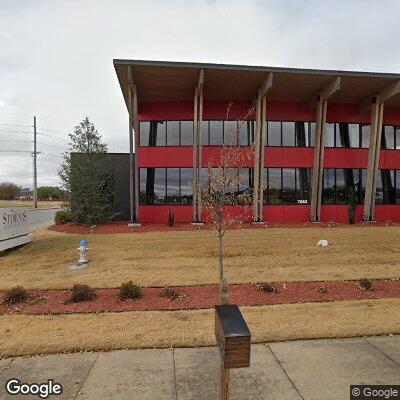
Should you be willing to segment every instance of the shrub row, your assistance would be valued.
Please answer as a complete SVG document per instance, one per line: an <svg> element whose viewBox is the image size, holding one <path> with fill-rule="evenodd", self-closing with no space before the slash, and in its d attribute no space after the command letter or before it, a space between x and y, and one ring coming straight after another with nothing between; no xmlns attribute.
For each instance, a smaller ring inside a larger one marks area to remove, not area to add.
<svg viewBox="0 0 400 400"><path fill-rule="evenodd" d="M31 299L26 289L21 286L17 286L6 291L3 304L11 305L29 301L31 305L43 303L44 298L40 297ZM96 298L96 291L88 285L84 284L75 284L72 289L71 295L67 302L68 303L73 303L91 301ZM119 296L120 300L135 300L142 297L142 289L131 281L122 284L119 288ZM274 284L266 282L256 286L261 293L268 294L277 294L278 290ZM169 300L176 300L182 296L180 293L167 286L162 290L161 295ZM374 290L372 281L366 278L362 278L359 282L360 287L366 291ZM327 288L323 286L316 287L316 292L323 294L327 293Z"/></svg>
<svg viewBox="0 0 400 400"><path fill-rule="evenodd" d="M278 293L278 288L277 290L276 286L272 283L265 282L258 285L257 284L257 288L261 293L265 294L269 294L273 293L274 294ZM366 291L369 291L374 290L373 284L371 280L366 278L362 278L364 279L359 280L359 284L362 289ZM327 293L327 288L324 286L317 286L315 289L318 293L325 294Z"/></svg>
<svg viewBox="0 0 400 400"><path fill-rule="evenodd" d="M36 304L40 304L44 298L40 297L32 298L31 299L26 289L21 286L17 286L6 291L5 298L4 296L3 304L12 305L24 302L29 302L31 305ZM91 301L96 298L96 291L88 285L84 284L75 284L72 289L70 298L65 303L73 303ZM119 296L120 300L135 300L142 297L142 289L131 281L122 284L119 288ZM161 296L171 300L175 300L182 296L170 287L166 287L161 291Z"/></svg>

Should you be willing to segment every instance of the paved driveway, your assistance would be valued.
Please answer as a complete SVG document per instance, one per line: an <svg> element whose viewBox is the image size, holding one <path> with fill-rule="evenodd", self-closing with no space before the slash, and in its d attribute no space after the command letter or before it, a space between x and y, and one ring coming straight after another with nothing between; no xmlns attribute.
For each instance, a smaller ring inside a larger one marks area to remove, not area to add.
<svg viewBox="0 0 400 400"><path fill-rule="evenodd" d="M24 383L44 382L51 378L63 385L63 393L59 396L50 396L55 399L70 399L93 400L107 399L124 400L195 400L218 399L218 356L216 348L178 348L157 350L125 350L109 352L43 356L0 360L0 399L30 399L30 396L10 396L5 393L5 382L11 378L18 378ZM349 384L400 384L400 336L331 340L316 340L252 345L251 368L231 371L231 399L306 400L334 400L349 399Z"/></svg>
<svg viewBox="0 0 400 400"><path fill-rule="evenodd" d="M55 213L61 208L50 208L46 209L35 209L37 210L31 209L29 211L29 230L30 232L37 229L44 228L50 226L54 223L54 219Z"/></svg>

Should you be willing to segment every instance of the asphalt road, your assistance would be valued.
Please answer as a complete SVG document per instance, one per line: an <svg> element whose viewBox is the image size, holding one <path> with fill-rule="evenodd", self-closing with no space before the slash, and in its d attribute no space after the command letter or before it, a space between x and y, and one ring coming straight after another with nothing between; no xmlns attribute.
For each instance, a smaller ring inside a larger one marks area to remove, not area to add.
<svg viewBox="0 0 400 400"><path fill-rule="evenodd" d="M47 209L38 209L34 210L30 209L29 212L29 233L37 229L44 228L51 226L54 222L54 214L61 208L49 208Z"/></svg>

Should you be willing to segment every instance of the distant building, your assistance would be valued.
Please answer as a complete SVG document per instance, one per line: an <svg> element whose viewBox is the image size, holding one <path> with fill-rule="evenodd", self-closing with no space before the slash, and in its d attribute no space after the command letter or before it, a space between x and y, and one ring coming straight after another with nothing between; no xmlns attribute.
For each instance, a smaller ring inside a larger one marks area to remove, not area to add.
<svg viewBox="0 0 400 400"><path fill-rule="evenodd" d="M210 163L217 165L223 144L231 144L231 132L240 129L234 145L244 149L254 143L256 157L241 166L244 178L238 192L247 191L256 193L252 220L274 222L347 221L348 189L355 188L359 205L356 215L356 220L400 220L400 74L262 67L210 64L124 60L114 60L115 68L130 117L131 153L136 146L136 158L131 158L130 220L140 222L167 222L168 210L174 210L176 221L200 221L205 217L200 203L193 193L189 181L199 182L204 168ZM247 111L254 106L255 113L249 116Z"/></svg>
<svg viewBox="0 0 400 400"><path fill-rule="evenodd" d="M23 200L32 200L33 198L33 191L29 188L23 188L20 192L19 196L17 196L18 199Z"/></svg>

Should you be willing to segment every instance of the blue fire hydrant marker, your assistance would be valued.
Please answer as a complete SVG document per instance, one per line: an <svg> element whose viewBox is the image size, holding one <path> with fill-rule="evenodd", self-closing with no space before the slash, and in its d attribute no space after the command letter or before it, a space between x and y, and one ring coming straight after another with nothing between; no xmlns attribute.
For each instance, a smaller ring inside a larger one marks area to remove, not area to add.
<svg viewBox="0 0 400 400"><path fill-rule="evenodd" d="M77 249L79 253L79 259L77 263L73 264L70 268L72 270L76 270L83 269L87 267L89 262L88 257L88 251L89 249L87 240L82 239L79 243L79 247Z"/></svg>
<svg viewBox="0 0 400 400"><path fill-rule="evenodd" d="M78 265L83 265L88 263L88 241L86 240L81 240L78 248L79 254L80 256L78 261Z"/></svg>

